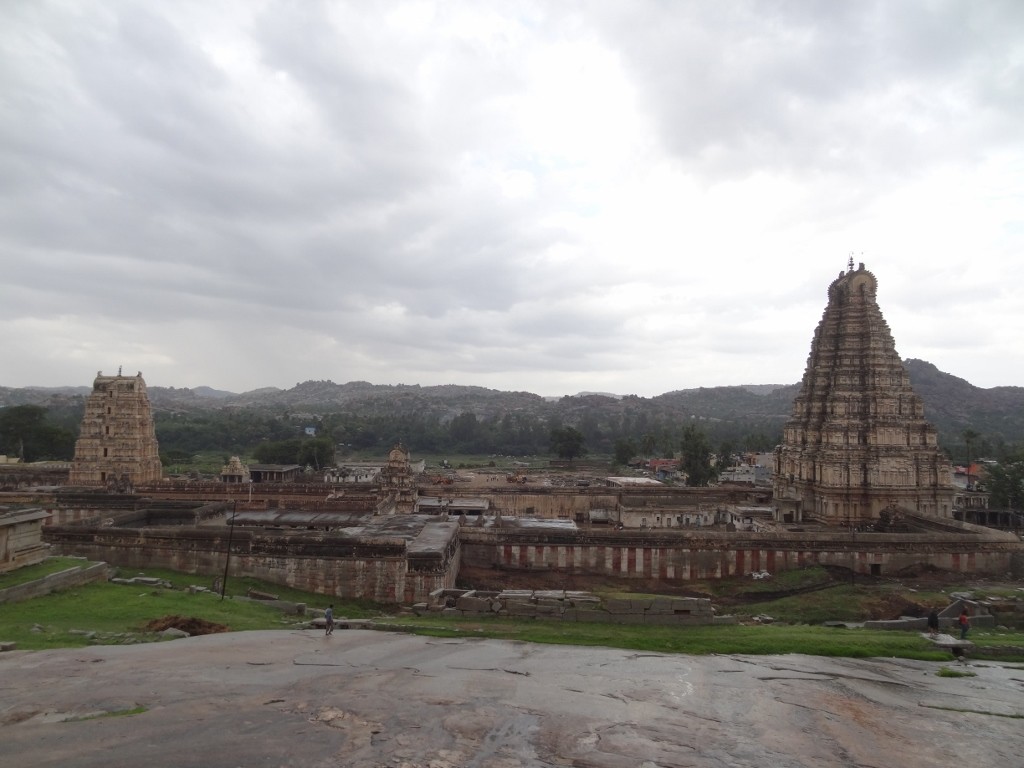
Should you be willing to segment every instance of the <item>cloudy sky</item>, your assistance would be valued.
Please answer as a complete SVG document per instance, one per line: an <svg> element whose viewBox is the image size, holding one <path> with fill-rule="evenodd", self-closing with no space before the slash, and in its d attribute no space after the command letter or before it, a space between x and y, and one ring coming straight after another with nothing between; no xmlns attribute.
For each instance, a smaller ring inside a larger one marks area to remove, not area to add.
<svg viewBox="0 0 1024 768"><path fill-rule="evenodd" d="M530 2L96 1L7 0L0 7L0 386L90 385L95 372L142 371L149 385L245 390L318 379L396 384L468 384L553 395L600 391L649 396L688 387L799 381L830 283L853 257L876 273L879 301L900 351L983 387L1024 384L1024 4L1018 1L692 2L597 0Z"/></svg>

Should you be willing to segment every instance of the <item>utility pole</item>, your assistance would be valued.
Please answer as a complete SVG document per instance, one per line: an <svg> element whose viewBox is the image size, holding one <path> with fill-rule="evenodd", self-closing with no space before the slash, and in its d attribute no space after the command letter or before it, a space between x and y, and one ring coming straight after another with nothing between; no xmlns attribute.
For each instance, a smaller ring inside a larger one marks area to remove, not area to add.
<svg viewBox="0 0 1024 768"><path fill-rule="evenodd" d="M221 586L221 600L224 600L229 569L232 542L233 538L233 532L237 506L237 501L233 501L232 515L229 524L229 534L228 539L224 574Z"/></svg>

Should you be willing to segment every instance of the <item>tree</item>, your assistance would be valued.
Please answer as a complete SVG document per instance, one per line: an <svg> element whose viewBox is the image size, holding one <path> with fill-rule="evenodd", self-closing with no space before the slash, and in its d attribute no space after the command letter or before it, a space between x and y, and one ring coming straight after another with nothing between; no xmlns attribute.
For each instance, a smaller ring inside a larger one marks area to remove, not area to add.
<svg viewBox="0 0 1024 768"><path fill-rule="evenodd" d="M561 458L571 461L575 458L585 456L587 452L584 435L577 429L567 426L553 428L550 433L550 450Z"/></svg>
<svg viewBox="0 0 1024 768"><path fill-rule="evenodd" d="M0 453L21 458L23 461L30 462L46 459L67 460L73 458L75 438L68 430L49 424L47 409L36 405L23 405L0 409Z"/></svg>
<svg viewBox="0 0 1024 768"><path fill-rule="evenodd" d="M478 434L478 420L476 414L469 412L464 412L455 417L451 422L449 430L452 439L461 445L467 445L471 444Z"/></svg>
<svg viewBox="0 0 1024 768"><path fill-rule="evenodd" d="M972 449L975 445L975 441L980 437L980 433L970 428L966 428L962 433L965 441L966 449L966 472L968 488L972 488L971 475L971 463L974 457Z"/></svg>
<svg viewBox="0 0 1024 768"><path fill-rule="evenodd" d="M727 468L733 466L733 455L735 450L731 441L726 440L721 443L718 455L719 457L718 466Z"/></svg>
<svg viewBox="0 0 1024 768"><path fill-rule="evenodd" d="M1018 510L1024 509L1024 450L1018 450L1016 454L1012 454L1004 460L987 468L987 472L989 477L988 484L990 496L989 505L993 508L1006 508Z"/></svg>
<svg viewBox="0 0 1024 768"><path fill-rule="evenodd" d="M691 486L706 486L715 476L715 471L711 464L711 450L707 435L698 427L691 424L683 430L681 442L682 469L687 476L686 485Z"/></svg>
<svg viewBox="0 0 1024 768"><path fill-rule="evenodd" d="M637 448L635 442L630 439L620 439L615 442L614 449L614 460L616 464L623 465L627 465L637 454Z"/></svg>

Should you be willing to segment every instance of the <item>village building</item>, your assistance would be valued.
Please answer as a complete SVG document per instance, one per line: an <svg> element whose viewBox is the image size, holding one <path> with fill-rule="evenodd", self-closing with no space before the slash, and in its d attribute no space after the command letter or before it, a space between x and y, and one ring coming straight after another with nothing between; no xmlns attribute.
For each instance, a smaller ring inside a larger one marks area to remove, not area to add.
<svg viewBox="0 0 1024 768"><path fill-rule="evenodd" d="M939 451L936 430L924 417L922 400L912 388L888 326L876 301L877 279L862 263L855 270L852 262L829 287L827 307L816 330L801 387L775 457L774 504L778 520L786 522L816 521L836 525L852 526L907 512L926 516L951 518L955 492L949 460Z"/></svg>

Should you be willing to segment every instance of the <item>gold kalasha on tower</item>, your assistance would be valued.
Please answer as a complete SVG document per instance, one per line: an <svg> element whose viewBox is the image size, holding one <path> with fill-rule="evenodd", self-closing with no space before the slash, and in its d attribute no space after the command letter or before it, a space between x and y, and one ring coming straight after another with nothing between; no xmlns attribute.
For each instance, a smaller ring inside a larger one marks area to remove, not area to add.
<svg viewBox="0 0 1024 768"><path fill-rule="evenodd" d="M69 479L69 485L99 487L125 491L137 486L161 481L162 473L152 413L145 382L140 373L135 376L122 376L120 372L115 376L106 376L98 372L86 405Z"/></svg>
<svg viewBox="0 0 1024 768"><path fill-rule="evenodd" d="M816 330L801 387L775 457L774 506L780 522L799 522L812 519L833 524L854 525L877 520L885 513L904 512L950 518L955 494L949 461L938 449L936 429L924 419L922 399L915 393L876 300L877 280L861 263L855 270L852 262L828 288L828 304Z"/></svg>

